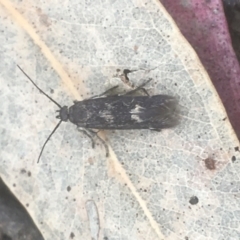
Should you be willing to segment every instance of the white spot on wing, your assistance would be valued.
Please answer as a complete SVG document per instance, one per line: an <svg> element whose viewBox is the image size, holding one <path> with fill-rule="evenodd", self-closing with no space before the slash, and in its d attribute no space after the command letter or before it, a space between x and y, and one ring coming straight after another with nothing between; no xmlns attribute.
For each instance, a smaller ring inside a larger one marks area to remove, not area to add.
<svg viewBox="0 0 240 240"><path fill-rule="evenodd" d="M137 122L142 122L142 120L139 115L141 113L146 109L138 105L134 105L136 106L132 109L131 109L130 113L131 115L131 119L136 121Z"/></svg>
<svg viewBox="0 0 240 240"><path fill-rule="evenodd" d="M142 107L138 105L134 105L136 106L129 112L133 114L138 114L143 112L145 108Z"/></svg>
<svg viewBox="0 0 240 240"><path fill-rule="evenodd" d="M142 122L142 120L139 115L133 115L132 113L131 118L131 119L136 121L137 122Z"/></svg>
<svg viewBox="0 0 240 240"><path fill-rule="evenodd" d="M111 115L111 111L106 110L102 110L104 111L99 112L99 115L102 119L103 117L106 121L110 122L113 122L114 118L112 114Z"/></svg>

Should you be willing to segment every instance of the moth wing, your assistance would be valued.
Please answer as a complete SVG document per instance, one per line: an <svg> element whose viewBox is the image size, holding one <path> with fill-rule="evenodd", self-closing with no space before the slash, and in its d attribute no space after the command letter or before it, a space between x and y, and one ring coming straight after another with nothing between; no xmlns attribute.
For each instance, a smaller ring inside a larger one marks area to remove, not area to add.
<svg viewBox="0 0 240 240"><path fill-rule="evenodd" d="M139 120L142 123L149 123L150 127L155 127L158 129L163 128L167 128L176 126L179 122L180 116L179 118L178 103L175 98L173 98L158 104L153 104L148 107L143 109L137 113Z"/></svg>

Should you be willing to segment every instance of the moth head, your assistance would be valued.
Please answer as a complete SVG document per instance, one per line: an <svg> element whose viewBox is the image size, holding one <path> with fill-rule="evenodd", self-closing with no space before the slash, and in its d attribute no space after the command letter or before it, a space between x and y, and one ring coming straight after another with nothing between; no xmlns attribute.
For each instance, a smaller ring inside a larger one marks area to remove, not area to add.
<svg viewBox="0 0 240 240"><path fill-rule="evenodd" d="M68 107L67 106L63 106L60 110L56 111L59 112L59 115L55 117L62 120L63 121L67 122L69 118L69 114Z"/></svg>

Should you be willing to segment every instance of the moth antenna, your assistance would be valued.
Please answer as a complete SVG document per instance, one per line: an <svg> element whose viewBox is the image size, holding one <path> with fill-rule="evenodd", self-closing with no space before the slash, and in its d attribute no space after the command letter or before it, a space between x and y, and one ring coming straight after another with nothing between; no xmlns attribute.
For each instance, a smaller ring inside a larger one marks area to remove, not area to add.
<svg viewBox="0 0 240 240"><path fill-rule="evenodd" d="M18 64L17 66L23 73L32 83L37 89L49 99L53 102L61 109L62 108L60 104L59 104L48 95L36 85L33 81L23 70Z"/></svg>
<svg viewBox="0 0 240 240"><path fill-rule="evenodd" d="M55 127L49 136L46 140L43 146L39 155L37 163L39 163L39 161L43 152L44 149L47 143L50 139L51 137L60 125L62 122L62 120L59 121L59 122Z"/></svg>

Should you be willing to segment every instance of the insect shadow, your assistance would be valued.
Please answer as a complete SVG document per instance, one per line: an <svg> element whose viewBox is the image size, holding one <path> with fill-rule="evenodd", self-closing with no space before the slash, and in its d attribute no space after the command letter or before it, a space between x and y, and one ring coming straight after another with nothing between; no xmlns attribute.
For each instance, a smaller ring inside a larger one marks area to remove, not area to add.
<svg viewBox="0 0 240 240"><path fill-rule="evenodd" d="M46 140L40 152L37 163L39 161L47 143L63 121L67 122L68 120L77 126L78 130L86 135L91 139L93 149L95 145L95 142L92 136L96 136L103 144L106 150L106 156L109 155L108 147L105 141L96 134L98 133L92 130L95 129L104 130L111 129L119 130L136 129L148 129L158 131L165 128L170 128L176 126L179 122L179 115L177 114L178 102L175 97L167 95L156 95L150 96L144 86L149 83L152 79L149 79L135 89L125 93L112 95L103 97L119 87L118 85L113 87L102 93L81 101L74 101L74 103L71 107L63 106L63 107L37 86L29 76L25 73L21 67L16 65L38 90L59 107L59 115L55 116L60 120ZM146 96L131 96L138 91L142 91Z"/></svg>

